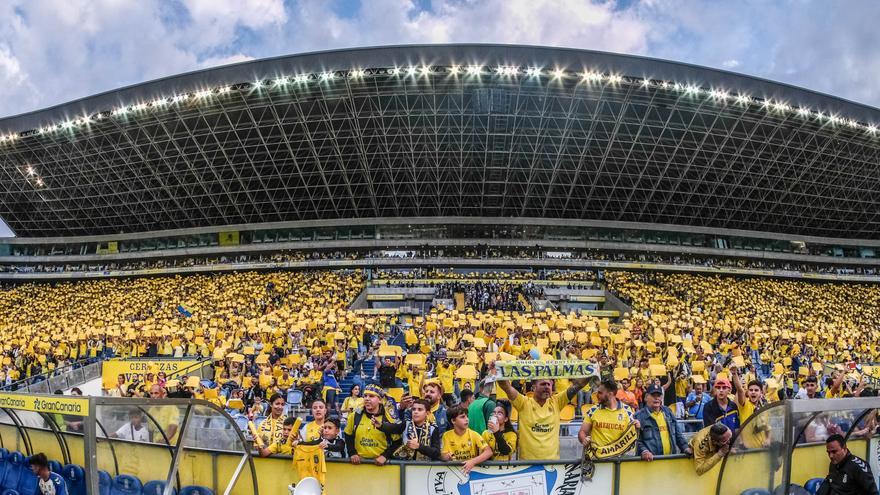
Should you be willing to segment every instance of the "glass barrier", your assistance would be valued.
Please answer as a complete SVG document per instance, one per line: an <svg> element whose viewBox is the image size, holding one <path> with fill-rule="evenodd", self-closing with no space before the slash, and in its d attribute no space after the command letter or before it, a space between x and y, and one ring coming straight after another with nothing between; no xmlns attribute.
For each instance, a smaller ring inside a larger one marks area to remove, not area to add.
<svg viewBox="0 0 880 495"><path fill-rule="evenodd" d="M719 495L739 495L750 489L765 489L772 493L775 487L783 482L783 465L786 453L785 440L786 409L781 404L759 411L746 421L738 435L733 438L729 453L723 462L719 476ZM704 442L714 442L710 437L705 437ZM694 445L695 450L699 447Z"/></svg>

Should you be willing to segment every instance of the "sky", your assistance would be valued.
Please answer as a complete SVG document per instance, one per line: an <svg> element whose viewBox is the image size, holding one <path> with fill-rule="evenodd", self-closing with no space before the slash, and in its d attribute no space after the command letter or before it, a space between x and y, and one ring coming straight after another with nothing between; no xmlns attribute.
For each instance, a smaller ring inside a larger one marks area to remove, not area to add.
<svg viewBox="0 0 880 495"><path fill-rule="evenodd" d="M805 87L873 106L880 106L880 58L876 22L880 17L880 0L431 0L0 0L0 118L32 111L115 88L198 69L261 58L320 50L364 46L421 43L506 43L591 49L649 56L729 70ZM0 235L9 234L0 221Z"/></svg>

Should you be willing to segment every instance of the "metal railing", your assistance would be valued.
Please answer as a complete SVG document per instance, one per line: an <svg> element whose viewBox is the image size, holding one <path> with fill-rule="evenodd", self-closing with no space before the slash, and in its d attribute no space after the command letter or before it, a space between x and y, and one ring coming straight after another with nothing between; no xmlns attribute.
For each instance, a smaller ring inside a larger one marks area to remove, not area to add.
<svg viewBox="0 0 880 495"><path fill-rule="evenodd" d="M20 380L2 388L1 390L22 392L51 394L56 390L66 390L84 383L101 376L101 361L89 363L88 360L81 360L69 365L43 374L37 375Z"/></svg>

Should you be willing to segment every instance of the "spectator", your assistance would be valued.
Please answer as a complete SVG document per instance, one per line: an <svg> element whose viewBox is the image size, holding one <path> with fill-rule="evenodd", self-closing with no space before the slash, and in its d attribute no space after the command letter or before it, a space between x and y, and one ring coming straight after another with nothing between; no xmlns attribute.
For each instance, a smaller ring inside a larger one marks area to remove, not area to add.
<svg viewBox="0 0 880 495"><path fill-rule="evenodd" d="M823 398L823 393L819 389L819 383L816 376L808 376L804 381L804 385L800 388L795 396L796 399L808 399Z"/></svg>
<svg viewBox="0 0 880 495"><path fill-rule="evenodd" d="M441 448L441 434L435 423L429 419L429 413L430 403L424 399L415 399L408 411L410 418L400 423L387 423L382 426L384 432L402 436L401 440L402 446L394 453L394 458L405 460L440 460Z"/></svg>
<svg viewBox="0 0 880 495"><path fill-rule="evenodd" d="M479 388L479 392L468 406L469 428L481 435L486 429L488 420L495 410L496 404L491 398L494 388L493 382L484 381Z"/></svg>
<svg viewBox="0 0 880 495"><path fill-rule="evenodd" d="M497 461L507 461L512 460L516 452L518 435L511 422L510 417L512 406L510 402L502 399L497 401L493 414L488 421L487 430L483 432L483 438L492 450L493 454L492 460Z"/></svg>
<svg viewBox="0 0 880 495"><path fill-rule="evenodd" d="M463 406L455 406L448 411L448 419L452 428L444 433L442 437L441 459L445 461L463 461L462 471L466 475L476 466L492 457L493 452L480 435L470 429L467 411Z"/></svg>
<svg viewBox="0 0 880 495"><path fill-rule="evenodd" d="M635 393L630 390L631 382L629 378L623 378L620 382L616 396L617 400L625 404L634 410L639 410L639 404Z"/></svg>
<svg viewBox="0 0 880 495"><path fill-rule="evenodd" d="M345 440L340 436L341 426L339 419L331 417L325 420L323 424L323 430L322 437L324 444L325 454L327 458L334 458L339 459L347 457L346 446Z"/></svg>
<svg viewBox="0 0 880 495"><path fill-rule="evenodd" d="M686 399L686 407L688 411L688 415L691 417L702 420L705 406L711 399L710 395L705 392L705 384L701 382L694 384L694 388L688 395Z"/></svg>
<svg viewBox="0 0 880 495"><path fill-rule="evenodd" d="M730 400L731 385L729 380L725 378L721 378L715 380L714 387L714 398L707 403L704 409L703 416L703 421L704 427L720 422L726 425L730 430L734 432L739 428L740 424L738 408L734 402Z"/></svg>
<svg viewBox="0 0 880 495"><path fill-rule="evenodd" d="M50 471L46 455L42 453L38 453L29 458L29 463L32 473L38 477L38 487L41 495L67 495L68 491L66 483L62 477L58 474Z"/></svg>
<svg viewBox="0 0 880 495"><path fill-rule="evenodd" d="M313 420L305 425L302 430L300 437L304 442L311 442L322 439L323 434L323 426L327 416L327 403L320 399L316 399L311 406L311 413Z"/></svg>
<svg viewBox="0 0 880 495"><path fill-rule="evenodd" d="M878 488L868 463L848 451L843 435L836 434L830 436L826 441L826 450L830 460L829 473L817 491L817 495L878 495Z"/></svg>
<svg viewBox="0 0 880 495"><path fill-rule="evenodd" d="M353 410L362 408L363 404L363 398L360 396L361 386L355 383L351 388L349 396L345 398L339 412L346 415L353 411Z"/></svg>
<svg viewBox="0 0 880 495"><path fill-rule="evenodd" d="M670 409L663 405L663 392L662 388L652 384L647 388L645 397L646 407L638 411L636 418L640 423L641 427L636 452L643 460L650 461L657 455L672 455L681 453L692 454L691 449L680 430L676 420Z"/></svg>
<svg viewBox="0 0 880 495"><path fill-rule="evenodd" d="M472 390L464 389L459 393L460 400L459 404L467 410L473 401L475 396Z"/></svg>
<svg viewBox="0 0 880 495"><path fill-rule="evenodd" d="M258 427L258 431L262 438L264 444L269 445L281 439L282 437L283 424L286 418L284 412L285 404L285 400L281 395L276 393L270 397L269 402L270 412L268 417L262 421Z"/></svg>
<svg viewBox="0 0 880 495"><path fill-rule="evenodd" d="M731 446L732 432L725 424L719 422L706 427L695 434L691 439L689 444L694 456L694 464L697 475L701 475L712 469L715 465L725 457L729 451Z"/></svg>
<svg viewBox="0 0 880 495"><path fill-rule="evenodd" d="M586 449L603 447L612 444L625 434L631 426L641 427L633 411L629 406L619 401L616 397L618 390L616 381L609 379L601 382L597 390L596 396L597 402L585 413L581 427L578 434L579 441ZM650 387L661 388L655 385Z"/></svg>
<svg viewBox="0 0 880 495"><path fill-rule="evenodd" d="M550 380L534 380L531 384L533 396L529 397L519 393L507 380L501 380L496 383L510 400L513 407L518 411L519 460L542 460L559 458L559 440L560 412L577 394L588 383L586 378L571 380L571 385L567 390L553 394L554 381ZM490 368L490 374L494 372L494 363Z"/></svg>
<svg viewBox="0 0 880 495"><path fill-rule="evenodd" d="M266 457L272 455L292 455L295 442L294 441L293 428L296 423L296 417L286 417L283 423L282 432L279 438L275 440L267 447L258 448L259 457Z"/></svg>
<svg viewBox="0 0 880 495"><path fill-rule="evenodd" d="M383 389L375 385L366 385L364 392L364 410L350 413L344 431L347 450L352 464L360 464L363 459L373 459L376 465L383 466L396 450L400 443L382 429L385 423L394 422L382 404L385 394Z"/></svg>

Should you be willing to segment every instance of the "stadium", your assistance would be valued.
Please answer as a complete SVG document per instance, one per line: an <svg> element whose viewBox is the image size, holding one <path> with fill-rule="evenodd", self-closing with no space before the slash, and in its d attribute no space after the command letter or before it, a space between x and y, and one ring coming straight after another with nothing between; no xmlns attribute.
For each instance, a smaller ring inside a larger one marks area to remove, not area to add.
<svg viewBox="0 0 880 495"><path fill-rule="evenodd" d="M418 45L329 51L253 61L147 82L0 121L0 217L16 235L0 240L0 324L4 337L0 411L0 487L23 495L37 493L25 457L44 451L72 493L167 494L284 493L303 478L316 477L325 493L667 493L768 494L793 484L814 494L827 471L826 440L837 433L878 473L877 383L880 328L880 185L877 176L880 110L808 90L738 74L662 60L582 50L502 45ZM467 402L476 391L476 404L500 404L484 415L464 407L480 449L472 453L404 447L419 397L427 402L428 423L455 435L454 412ZM600 435L605 397L637 418L656 392L671 420L681 432L652 452L643 421L629 422L616 438ZM555 361L588 363L595 377L555 370L553 402L538 402L525 380L492 380L507 373L532 373ZM555 421L526 430L537 408L551 403ZM610 458L601 457L601 440L631 442ZM369 438L362 415L395 432ZM702 416L705 399L723 410L717 423ZM713 424L730 430L727 447L718 447ZM725 382L733 399L711 396ZM301 461L320 450L317 467ZM380 398L377 414L366 396Z"/></svg>

